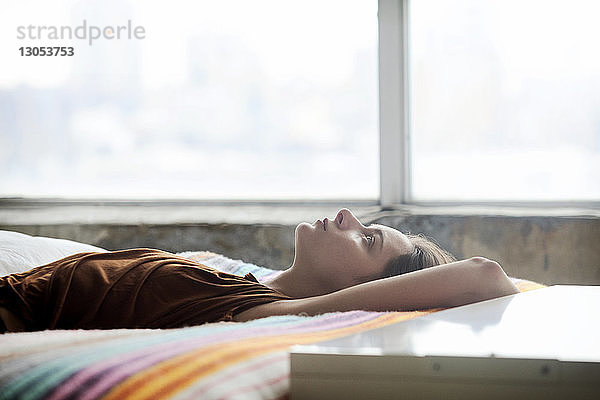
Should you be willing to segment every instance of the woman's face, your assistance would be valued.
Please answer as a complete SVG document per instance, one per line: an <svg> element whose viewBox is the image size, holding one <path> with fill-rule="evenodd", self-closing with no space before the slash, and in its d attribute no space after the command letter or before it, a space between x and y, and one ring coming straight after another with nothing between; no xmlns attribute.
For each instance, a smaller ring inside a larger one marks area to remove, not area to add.
<svg viewBox="0 0 600 400"><path fill-rule="evenodd" d="M366 227L347 209L341 209L333 219L316 220L314 224L302 223L297 226L295 235L296 247L294 266L310 269L310 273L314 278L331 285L330 290L338 290L342 288L355 285L381 275L386 264L391 258L407 253L412 250L412 245L406 236L395 229L381 225L371 225Z"/></svg>

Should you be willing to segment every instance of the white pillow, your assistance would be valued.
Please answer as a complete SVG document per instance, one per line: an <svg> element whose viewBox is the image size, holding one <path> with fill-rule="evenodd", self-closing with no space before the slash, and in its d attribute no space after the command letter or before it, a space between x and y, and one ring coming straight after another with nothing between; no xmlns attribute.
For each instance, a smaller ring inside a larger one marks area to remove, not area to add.
<svg viewBox="0 0 600 400"><path fill-rule="evenodd" d="M0 231L0 276L25 271L37 266L46 264L64 257L81 252L95 251L98 252L104 252L107 250L90 245L69 240L44 237L36 237L17 232L5 231Z"/></svg>

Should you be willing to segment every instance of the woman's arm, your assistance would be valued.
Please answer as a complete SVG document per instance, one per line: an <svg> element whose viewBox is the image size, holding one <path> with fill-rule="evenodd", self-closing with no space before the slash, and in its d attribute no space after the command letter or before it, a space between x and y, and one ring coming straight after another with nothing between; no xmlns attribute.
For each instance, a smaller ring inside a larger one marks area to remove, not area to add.
<svg viewBox="0 0 600 400"><path fill-rule="evenodd" d="M307 313L313 315L337 311L361 310L378 311L398 311L457 306L517 293L517 287L512 283L498 263L481 257L474 257L468 259L388 278L368 282L327 294L308 298L278 301L249 309L238 314L233 318L237 321L244 321L274 315Z"/></svg>

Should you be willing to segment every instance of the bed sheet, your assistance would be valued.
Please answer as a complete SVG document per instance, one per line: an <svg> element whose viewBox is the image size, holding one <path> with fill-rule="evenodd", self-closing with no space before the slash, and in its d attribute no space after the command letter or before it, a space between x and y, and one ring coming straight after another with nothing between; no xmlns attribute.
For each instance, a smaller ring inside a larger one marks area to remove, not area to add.
<svg viewBox="0 0 600 400"><path fill-rule="evenodd" d="M287 398L289 391L289 347L295 344L313 343L383 326L440 310L433 309L413 312L375 312L355 311L325 314L318 316L275 316L243 323L223 322L178 329L158 330L143 329L99 330L71 330L0 334L0 399L274 399ZM187 252L179 254L223 271L240 275L252 272L260 281L280 272L208 252ZM544 286L530 281L514 279L521 290L529 290Z"/></svg>

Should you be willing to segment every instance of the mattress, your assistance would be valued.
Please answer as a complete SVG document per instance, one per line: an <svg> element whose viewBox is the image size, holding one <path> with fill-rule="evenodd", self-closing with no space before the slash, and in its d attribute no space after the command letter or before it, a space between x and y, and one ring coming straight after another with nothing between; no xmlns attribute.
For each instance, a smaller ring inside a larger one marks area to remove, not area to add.
<svg viewBox="0 0 600 400"><path fill-rule="evenodd" d="M314 343L380 327L439 311L440 308L408 312L375 312L357 311L330 313L311 317L299 315L275 316L242 323L234 322L222 322L177 329L64 330L0 334L0 399L237 399L281 399L289 396L289 350L292 345ZM179 254L225 272L241 275L251 272L260 281L280 272L213 253L201 251ZM513 279L522 291L544 286L527 280Z"/></svg>

